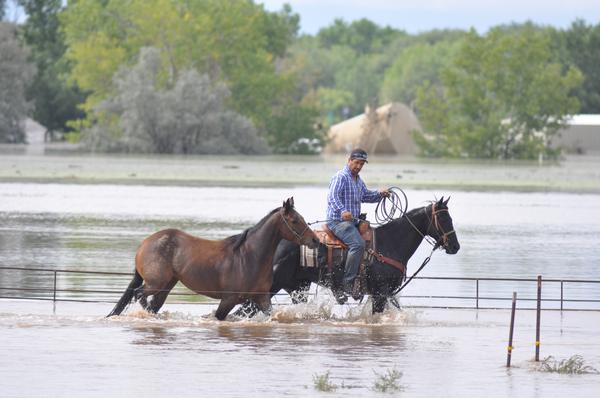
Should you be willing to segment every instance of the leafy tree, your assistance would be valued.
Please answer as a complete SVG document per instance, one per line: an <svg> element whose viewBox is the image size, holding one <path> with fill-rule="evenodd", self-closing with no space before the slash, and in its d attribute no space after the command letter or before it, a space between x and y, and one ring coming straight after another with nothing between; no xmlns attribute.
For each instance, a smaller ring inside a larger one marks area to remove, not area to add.
<svg viewBox="0 0 600 398"><path fill-rule="evenodd" d="M181 70L172 88L160 88L160 72L163 68L160 51L153 48L142 48L137 65L130 68L122 68L114 77L117 93L95 106L96 113L100 118L100 122L84 132L84 141L90 149L102 151L111 150L125 150L129 152L150 153L211 154L264 153L267 149L264 141L257 136L256 131L250 120L225 108L225 103L230 93L222 83L213 84L207 75L200 75L194 70Z"/></svg>
<svg viewBox="0 0 600 398"><path fill-rule="evenodd" d="M40 122L51 131L60 130L67 130L67 121L83 117L83 112L78 109L78 105L84 101L84 95L74 86L67 82L69 67L67 63L61 60L66 50L62 33L60 32L58 15L62 9L62 0L18 0L19 5L24 9L27 15L27 19L23 25L23 36L31 52L30 60L36 65L37 74L27 89L27 98L34 103L33 118Z"/></svg>
<svg viewBox="0 0 600 398"><path fill-rule="evenodd" d="M6 11L6 5L7 7L6 0L0 0L0 21L2 21L4 19Z"/></svg>
<svg viewBox="0 0 600 398"><path fill-rule="evenodd" d="M323 28L318 32L317 37L323 48L330 48L336 46L346 46L351 48L359 54L365 54L382 51L388 45L399 35L404 34L404 32L388 27L381 28L376 24L369 20L364 18L349 24L340 19L336 19L331 26Z"/></svg>
<svg viewBox="0 0 600 398"><path fill-rule="evenodd" d="M20 44L16 36L16 26L5 22L0 22L0 64L0 142L13 143L21 143L25 141L25 135L21 123L31 110L31 105L25 100L25 87L31 79L35 69L27 61L28 52Z"/></svg>
<svg viewBox="0 0 600 398"><path fill-rule="evenodd" d="M484 38L471 31L467 36L452 64L442 75L443 89L429 84L420 89L417 96L417 108L426 133L418 138L424 154L436 156L461 156L485 158L535 158L540 153L552 155L549 142L558 129L564 125L566 116L578 110L578 100L570 94L581 82L581 72L571 67L564 74L559 64L551 62L549 34L529 28L515 32L507 32L501 29L492 29Z"/></svg>
<svg viewBox="0 0 600 398"><path fill-rule="evenodd" d="M600 23L594 26L586 24L583 20L579 19L574 22L569 29L559 33L561 44L565 47L561 50L567 55L563 60L565 66L574 65L582 71L584 77L583 84L576 91L576 96L581 101L581 113L600 113L600 67Z"/></svg>
<svg viewBox="0 0 600 398"><path fill-rule="evenodd" d="M293 96L294 85L290 84L289 77L281 74L276 70L276 61L284 52L298 30L298 19L287 6L280 13L267 13L264 8L250 1L238 0L223 2L219 0L201 0L192 2L181 0L134 0L126 2L115 0L81 0L69 4L63 16L65 34L70 50L67 55L74 63L72 76L81 88L90 92L84 108L89 112L88 124L94 120L93 107L113 93L112 77L121 65L133 65L141 47L150 46L159 49L163 61L158 76L158 84L166 86L176 80L183 70L195 69L209 76L212 81L223 81L232 91L227 103L236 111L251 118L261 130L273 134L277 132L267 130L269 119L277 110L277 98Z"/></svg>
<svg viewBox="0 0 600 398"><path fill-rule="evenodd" d="M407 48L399 55L395 61L385 72L385 77L382 84L380 96L384 102L397 101L411 105L415 99L417 89L425 80L434 85L441 85L441 73L450 63L458 49L460 42L458 41L439 41L435 44L422 43L416 44Z"/></svg>

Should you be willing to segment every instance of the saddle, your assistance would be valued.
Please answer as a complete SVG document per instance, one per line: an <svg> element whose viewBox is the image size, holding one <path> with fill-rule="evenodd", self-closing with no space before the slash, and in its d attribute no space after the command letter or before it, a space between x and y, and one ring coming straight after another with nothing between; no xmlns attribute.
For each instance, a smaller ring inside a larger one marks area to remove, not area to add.
<svg viewBox="0 0 600 398"><path fill-rule="evenodd" d="M314 230L315 234L319 237L320 242L326 247L327 267L328 272L333 274L334 270L334 265L345 264L347 251L347 245L342 241L324 224L321 229ZM355 284L356 296L352 295L356 299L360 297L361 302L366 286L366 269L371 260L373 234L373 230L370 226L369 222L365 220L360 220L358 227L359 232L365 243L365 253L360 265L359 270ZM339 271L343 274L343 267Z"/></svg>
<svg viewBox="0 0 600 398"><path fill-rule="evenodd" d="M336 236L329 228L325 223L321 229L314 230L315 234L319 237L320 242L329 248L338 248L347 249L347 245ZM359 233L363 239L367 244L366 248L370 247L370 243L372 242L373 230L370 226L369 222L365 220L361 220L358 226Z"/></svg>
<svg viewBox="0 0 600 398"><path fill-rule="evenodd" d="M324 224L321 228L313 230L318 237L322 246L318 249L311 249L303 245L300 248L301 252L300 265L303 267L309 267L326 268L328 272L333 280L340 280L343 276L347 253L348 246L342 241ZM357 290L357 295L362 298L366 289L366 280L367 268L372 264L374 259L397 269L406 277L406 266L402 263L396 260L386 256L377 251L374 232L367 220L361 220L358 225L358 229L361 236L365 241L365 249L364 256L361 262L355 285L355 290Z"/></svg>
<svg viewBox="0 0 600 398"><path fill-rule="evenodd" d="M332 273L334 265L341 263L345 263L345 256L347 252L347 245L342 241L324 224L321 229L315 229L314 232L318 236L320 241L326 248L326 258L327 260L325 264L319 264L318 259L318 254L316 250L309 249L304 246L300 247L303 249L301 261L302 266L313 267L322 265L326 265L329 272ZM364 275L367 266L372 262L374 258L399 270L406 276L406 265L392 258L383 255L377 251L373 229L368 221L361 219L358 228L362 238L365 240L365 254L360 267L359 276Z"/></svg>

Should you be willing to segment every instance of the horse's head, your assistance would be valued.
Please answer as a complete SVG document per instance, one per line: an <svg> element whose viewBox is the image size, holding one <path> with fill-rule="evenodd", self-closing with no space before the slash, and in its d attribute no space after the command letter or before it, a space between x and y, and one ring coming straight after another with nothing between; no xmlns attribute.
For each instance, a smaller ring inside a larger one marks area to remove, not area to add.
<svg viewBox="0 0 600 398"><path fill-rule="evenodd" d="M294 242L300 245L305 245L311 248L316 248L319 244L319 240L317 236L308 225L304 219L294 208L294 202L292 197L283 202L283 205L280 211L280 214L283 221L283 224L280 230L284 239Z"/></svg>
<svg viewBox="0 0 600 398"><path fill-rule="evenodd" d="M431 222L426 233L435 239L437 245L444 248L447 254L455 254L459 251L460 247L450 214L447 205L449 198L444 201L443 196L440 200L431 204Z"/></svg>

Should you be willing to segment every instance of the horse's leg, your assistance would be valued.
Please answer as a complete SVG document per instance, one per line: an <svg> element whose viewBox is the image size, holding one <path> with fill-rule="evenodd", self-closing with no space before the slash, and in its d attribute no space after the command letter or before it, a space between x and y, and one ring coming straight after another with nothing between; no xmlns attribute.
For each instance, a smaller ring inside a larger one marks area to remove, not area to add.
<svg viewBox="0 0 600 398"><path fill-rule="evenodd" d="M373 295L372 298L372 311L374 314L377 313L382 313L384 310L386 306L387 302L387 296L381 295Z"/></svg>
<svg viewBox="0 0 600 398"><path fill-rule="evenodd" d="M215 316L218 320L224 320L230 311L238 304L239 300L238 296L233 295L231 296L227 296L222 299L216 311Z"/></svg>
<svg viewBox="0 0 600 398"><path fill-rule="evenodd" d="M268 292L267 294L263 294L255 296L254 300L259 309L264 313L268 315L270 315L272 307L271 302L271 296Z"/></svg>
<svg viewBox="0 0 600 398"><path fill-rule="evenodd" d="M307 294L310 288L311 284L311 280L301 280L292 288L285 288L286 292L290 295L293 304L306 303L308 300L308 296Z"/></svg>
<svg viewBox="0 0 600 398"><path fill-rule="evenodd" d="M176 278L173 278L165 287L158 292L154 294L151 301L149 306L148 311L153 313L157 313L165 302L168 295L172 289L178 281Z"/></svg>
<svg viewBox="0 0 600 398"><path fill-rule="evenodd" d="M147 293L146 295L145 292L145 285L142 285L135 289L134 294L135 301L139 302L143 309L147 311L148 311Z"/></svg>

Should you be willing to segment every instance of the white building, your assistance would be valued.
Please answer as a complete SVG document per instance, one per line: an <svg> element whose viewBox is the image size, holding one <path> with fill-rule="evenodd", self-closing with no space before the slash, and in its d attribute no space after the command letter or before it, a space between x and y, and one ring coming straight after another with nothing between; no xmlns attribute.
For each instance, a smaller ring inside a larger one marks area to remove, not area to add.
<svg viewBox="0 0 600 398"><path fill-rule="evenodd" d="M568 121L568 126L563 130L559 132L552 142L553 146L561 148L567 152L578 153L600 153L600 114L581 114L579 115L573 115Z"/></svg>

